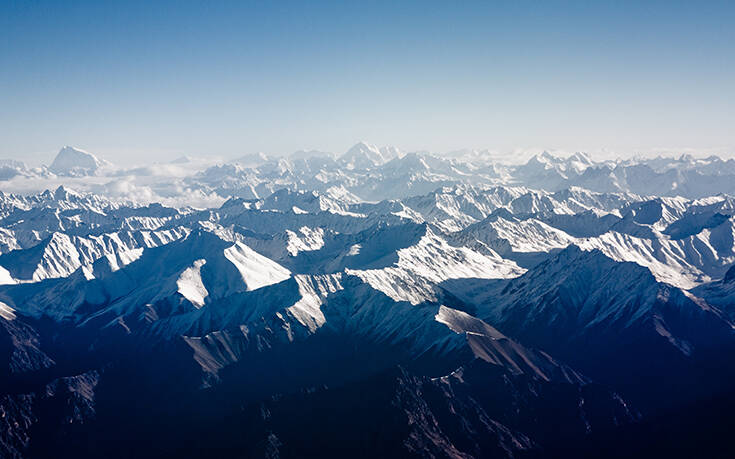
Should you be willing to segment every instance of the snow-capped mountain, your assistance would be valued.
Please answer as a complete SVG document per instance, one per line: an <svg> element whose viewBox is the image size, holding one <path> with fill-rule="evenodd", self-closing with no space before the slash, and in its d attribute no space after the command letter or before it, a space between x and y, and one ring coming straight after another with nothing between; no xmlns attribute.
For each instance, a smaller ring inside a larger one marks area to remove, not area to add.
<svg viewBox="0 0 735 459"><path fill-rule="evenodd" d="M704 396L730 400L735 383L731 362L735 344L735 205L732 160L687 157L598 162L582 152L564 158L543 152L523 164L503 164L490 152L475 151L446 156L359 143L341 156L312 151L286 156L258 154L220 163L192 159L121 170L81 150L65 146L50 167L31 168L16 162L0 163L0 420L0 456L130 456L124 436L135 435L149 443L158 457L206 454L295 457L313 455L318 441L323 456L514 457L556 455L570 446L641 429L640 423L655 422L671 410L686 414Z"/></svg>
<svg viewBox="0 0 735 459"><path fill-rule="evenodd" d="M396 147L379 147L364 142L360 142L351 148L340 157L340 162L344 164L347 169L368 169L382 165L403 155Z"/></svg>
<svg viewBox="0 0 735 459"><path fill-rule="evenodd" d="M6 192L40 192L47 188L55 188L61 181L75 189L113 196L125 195L142 203L159 202L183 206L189 203L201 208L220 204L231 196L253 199L263 198L280 189L309 192L341 188L363 200L372 202L390 199L404 199L433 192L441 187L476 186L487 187L495 185L522 187L550 192L560 192L577 187L600 193L627 193L646 196L682 196L688 198L702 198L723 193L735 194L735 160L724 160L717 157L697 158L690 156L597 161L586 153L579 152L566 156L545 152L533 156L524 165L506 161L504 156L487 151L457 152L450 154L427 152L404 152L394 147L381 147L361 141L340 155L311 150L281 156L264 153L247 154L228 161L204 160L183 156L169 163L127 168L115 167L94 154L69 146L62 148L49 167L29 168L21 163L8 160L0 163L0 182ZM82 180L89 175L99 177L93 181Z"/></svg>
<svg viewBox="0 0 735 459"><path fill-rule="evenodd" d="M107 161L99 159L91 153L69 146L65 146L59 152L49 167L50 171L58 175L76 176L95 175L101 168L110 165Z"/></svg>

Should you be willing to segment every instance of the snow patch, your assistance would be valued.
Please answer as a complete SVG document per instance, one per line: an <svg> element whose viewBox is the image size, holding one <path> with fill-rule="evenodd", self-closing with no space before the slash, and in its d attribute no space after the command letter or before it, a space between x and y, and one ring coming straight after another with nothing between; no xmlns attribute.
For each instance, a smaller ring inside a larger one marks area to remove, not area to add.
<svg viewBox="0 0 735 459"><path fill-rule="evenodd" d="M286 230L287 236L288 236L287 249L290 255L295 256L300 252L305 251L312 251L321 249L324 245L324 229L320 228L312 229L305 226L300 228L298 233L290 230Z"/></svg>
<svg viewBox="0 0 735 459"><path fill-rule="evenodd" d="M2 302L0 302L0 317L1 317L6 320L11 321L15 319L16 318L15 311L15 310L6 304Z"/></svg>
<svg viewBox="0 0 735 459"><path fill-rule="evenodd" d="M312 276L308 276L300 275L295 277L302 298L287 309L300 323L308 328L312 333L327 322L320 308L327 295L343 289L341 282L341 273L336 274Z"/></svg>
<svg viewBox="0 0 735 459"><path fill-rule="evenodd" d="M263 287L281 282L289 278L291 275L290 271L277 263L259 254L244 244L238 241L232 246L225 249L224 252L225 257L238 269L248 290L254 290Z"/></svg>
<svg viewBox="0 0 735 459"><path fill-rule="evenodd" d="M198 308L204 306L207 297L209 293L203 283L200 270L202 266L206 264L206 259L199 259L194 261L193 265L185 269L176 281L178 292Z"/></svg>

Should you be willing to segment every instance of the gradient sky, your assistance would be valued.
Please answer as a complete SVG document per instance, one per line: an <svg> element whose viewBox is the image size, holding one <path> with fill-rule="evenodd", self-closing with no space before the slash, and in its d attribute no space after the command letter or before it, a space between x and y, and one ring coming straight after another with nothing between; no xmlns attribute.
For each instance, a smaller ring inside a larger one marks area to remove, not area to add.
<svg viewBox="0 0 735 459"><path fill-rule="evenodd" d="M170 159L181 154L229 157L260 151L283 155L302 148L342 152L359 140L411 150L448 151L463 148L487 148L504 151L520 148L581 150L621 155L665 149L735 153L735 2L403 2L149 2L0 1L0 157L49 162L60 147L69 143L116 162Z"/></svg>

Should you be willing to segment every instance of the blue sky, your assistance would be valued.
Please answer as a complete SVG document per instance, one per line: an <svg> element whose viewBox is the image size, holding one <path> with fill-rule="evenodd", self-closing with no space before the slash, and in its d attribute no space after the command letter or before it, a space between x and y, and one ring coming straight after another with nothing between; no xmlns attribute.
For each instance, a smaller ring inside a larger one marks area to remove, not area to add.
<svg viewBox="0 0 735 459"><path fill-rule="evenodd" d="M0 11L0 157L48 161L63 144L75 145L117 162L170 159L181 154L230 157L260 151L283 154L304 148L342 152L360 139L410 150L448 151L463 148L488 148L503 151L524 148L579 150L625 155L663 149L735 152L735 2L721 2L305 2L55 2L3 0Z"/></svg>

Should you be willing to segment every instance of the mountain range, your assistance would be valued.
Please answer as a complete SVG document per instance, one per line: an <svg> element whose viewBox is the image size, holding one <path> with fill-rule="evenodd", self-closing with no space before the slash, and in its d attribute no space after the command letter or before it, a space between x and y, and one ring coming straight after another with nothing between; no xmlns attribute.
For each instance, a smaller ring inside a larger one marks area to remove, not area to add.
<svg viewBox="0 0 735 459"><path fill-rule="evenodd" d="M729 440L735 380L735 160L691 157L598 161L581 152L562 158L544 152L519 165L496 162L488 152L462 152L443 156L359 143L340 156L305 150L286 158L257 154L219 163L184 157L171 163L122 168L73 147L64 147L50 166L31 168L13 160L0 162L0 423L0 457L40 457L570 457L731 456L735 451Z"/></svg>

